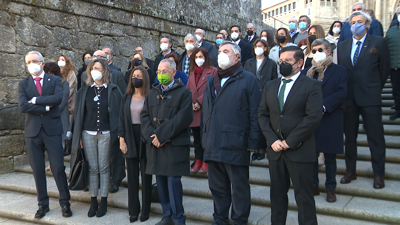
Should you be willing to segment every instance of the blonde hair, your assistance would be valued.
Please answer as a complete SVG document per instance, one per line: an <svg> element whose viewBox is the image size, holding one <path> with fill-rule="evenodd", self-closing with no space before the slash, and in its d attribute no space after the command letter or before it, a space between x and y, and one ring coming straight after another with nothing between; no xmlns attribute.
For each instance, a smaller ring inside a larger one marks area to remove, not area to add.
<svg viewBox="0 0 400 225"><path fill-rule="evenodd" d="M95 63L98 62L102 65L103 70L102 77L103 83L109 84L110 82L111 84L111 72L108 65L106 61L102 59L94 59L87 67L86 72L88 77L86 83L89 87L90 86L94 83L94 81L91 75L91 72Z"/></svg>

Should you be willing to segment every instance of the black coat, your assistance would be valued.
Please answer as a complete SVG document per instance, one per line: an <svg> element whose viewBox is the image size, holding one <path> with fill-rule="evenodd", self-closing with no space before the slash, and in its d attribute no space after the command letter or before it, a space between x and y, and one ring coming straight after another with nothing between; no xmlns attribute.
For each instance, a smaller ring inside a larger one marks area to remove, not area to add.
<svg viewBox="0 0 400 225"><path fill-rule="evenodd" d="M185 60L187 53L186 49L182 54L182 55L179 56L179 65L181 69L181 71L185 72L184 68L185 64L185 62L186 58ZM190 58L189 60L189 69L190 67Z"/></svg>
<svg viewBox="0 0 400 225"><path fill-rule="evenodd" d="M259 70L257 72L257 61L256 57L249 59L244 67L244 69L256 75L258 79L260 79L262 89L264 87L267 82L274 79L278 77L277 72L277 64L271 58L270 60L268 56L266 56L260 66Z"/></svg>
<svg viewBox="0 0 400 225"><path fill-rule="evenodd" d="M241 61L243 66L245 66L246 61L253 57L252 53L253 51L253 49L251 45L243 40L242 38L238 45L241 49Z"/></svg>
<svg viewBox="0 0 400 225"><path fill-rule="evenodd" d="M120 72L121 72L121 68L120 68L116 66L112 63L110 64L109 65L110 69L119 71Z"/></svg>
<svg viewBox="0 0 400 225"><path fill-rule="evenodd" d="M249 43L252 47L254 43L257 39L260 39L260 37L255 33L253 38L252 38L250 42L248 40L248 35L246 35L244 39L241 39L244 41L248 43Z"/></svg>
<svg viewBox="0 0 400 225"><path fill-rule="evenodd" d="M122 72L110 68L111 74L111 82L112 84L116 84L122 93L125 93L126 91L127 86L124 80L124 76ZM86 86L87 86L86 83L88 77L86 72L85 70L82 74L81 87Z"/></svg>
<svg viewBox="0 0 400 225"><path fill-rule="evenodd" d="M257 112L261 97L261 86L259 80L251 73L240 67L225 83L218 95L215 94L214 81L216 75L207 77L207 85L203 94L202 117L202 143L204 150L203 161L212 161L225 163L242 166L249 166L250 158L250 153L248 149L256 150L260 149L259 140L260 131L257 118Z"/></svg>
<svg viewBox="0 0 400 225"><path fill-rule="evenodd" d="M344 124L344 109L343 102L347 94L347 70L342 66L332 63L326 70L324 73L324 78L321 82L323 99L323 104L325 107L326 111L323 116L319 126L315 132L316 146L317 152L322 152L332 154L343 154L343 148L344 144L343 140ZM305 69L300 73L306 77L307 72L311 67ZM313 78L317 80L318 73L316 73Z"/></svg>
<svg viewBox="0 0 400 225"><path fill-rule="evenodd" d="M159 54L155 56L154 64L153 68L152 68L155 73L158 69L158 66L161 60L165 58L164 57L163 52L160 52ZM172 48L170 53L173 53L177 54L179 60L180 55L176 52L176 50L175 52Z"/></svg>
<svg viewBox="0 0 400 225"><path fill-rule="evenodd" d="M147 162L146 173L151 174L167 176L181 176L190 174L190 134L189 127L193 120L192 95L191 93L180 80L174 80L175 84L167 91L161 92L161 84L154 85L146 98L144 106L140 116L141 120L142 137L146 145L146 150ZM155 133L160 142L166 144L158 149L152 144L153 138L150 137Z"/></svg>
<svg viewBox="0 0 400 225"><path fill-rule="evenodd" d="M210 55L210 57L214 66L214 67L218 68L218 55L219 47L216 43L213 48L213 52Z"/></svg>
<svg viewBox="0 0 400 225"><path fill-rule="evenodd" d="M154 83L154 82L156 78L156 73L151 69L149 69L152 67L147 68L147 71L149 75L149 81L150 89ZM124 82L128 85L129 83L130 78L131 80L131 74L133 69L128 69L125 73L124 78ZM128 68L130 68L129 66Z"/></svg>
<svg viewBox="0 0 400 225"><path fill-rule="evenodd" d="M132 98L130 95L126 94L125 93L122 97L120 110L119 115L118 137L123 137L127 146L128 150L127 154L123 154L124 158L138 158L140 159L145 150L145 146L141 140L140 145L140 149L136 149L135 139L133 136L134 134L132 128L132 122L130 106Z"/></svg>
<svg viewBox="0 0 400 225"><path fill-rule="evenodd" d="M212 54L213 50L213 45L210 43L203 40L202 44L201 44L200 48L203 48L207 50L210 55Z"/></svg>

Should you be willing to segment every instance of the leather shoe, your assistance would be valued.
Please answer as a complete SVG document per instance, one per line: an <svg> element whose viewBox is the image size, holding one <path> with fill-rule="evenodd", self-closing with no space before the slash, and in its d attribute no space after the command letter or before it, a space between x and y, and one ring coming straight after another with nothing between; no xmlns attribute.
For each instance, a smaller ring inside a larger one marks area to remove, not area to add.
<svg viewBox="0 0 400 225"><path fill-rule="evenodd" d="M130 223L132 223L138 220L138 216L130 216Z"/></svg>
<svg viewBox="0 0 400 225"><path fill-rule="evenodd" d="M345 184L350 183L352 180L356 180L357 178L357 174L355 173L346 172L345 176L342 179L341 177L340 183Z"/></svg>
<svg viewBox="0 0 400 225"><path fill-rule="evenodd" d="M336 195L334 190L327 190L327 196L326 201L331 203L336 202L337 198L336 200Z"/></svg>
<svg viewBox="0 0 400 225"><path fill-rule="evenodd" d="M395 114L392 115L388 118L391 120L397 120L395 119L400 118L400 110L399 112L397 111L396 110Z"/></svg>
<svg viewBox="0 0 400 225"><path fill-rule="evenodd" d="M119 185L114 184L114 186L113 184L109 191L111 193L115 193L119 191Z"/></svg>
<svg viewBox="0 0 400 225"><path fill-rule="evenodd" d="M47 206L39 206L39 208L36 213L35 215L35 219L36 218L40 219L44 217L47 212L49 212L49 207Z"/></svg>
<svg viewBox="0 0 400 225"><path fill-rule="evenodd" d="M257 160L261 160L265 158L265 153L258 153L257 156Z"/></svg>
<svg viewBox="0 0 400 225"><path fill-rule="evenodd" d="M72 212L70 208L70 206L63 206L61 212L62 210L62 216L65 217L70 217L72 216Z"/></svg>
<svg viewBox="0 0 400 225"><path fill-rule="evenodd" d="M258 153L256 152L255 151L252 155L251 160L253 161L257 160L258 156Z"/></svg>
<svg viewBox="0 0 400 225"><path fill-rule="evenodd" d="M317 189L314 189L314 196L316 196L320 195L320 191L317 187Z"/></svg>
<svg viewBox="0 0 400 225"><path fill-rule="evenodd" d="M145 216L141 215L140 217L140 221L143 222L148 220L149 219L149 215Z"/></svg>
<svg viewBox="0 0 400 225"><path fill-rule="evenodd" d="M155 224L156 225L174 225L174 223L171 217L163 217L162 220Z"/></svg>
<svg viewBox="0 0 400 225"><path fill-rule="evenodd" d="M374 179L373 188L377 189L381 189L385 187L384 179L383 176L375 176Z"/></svg>

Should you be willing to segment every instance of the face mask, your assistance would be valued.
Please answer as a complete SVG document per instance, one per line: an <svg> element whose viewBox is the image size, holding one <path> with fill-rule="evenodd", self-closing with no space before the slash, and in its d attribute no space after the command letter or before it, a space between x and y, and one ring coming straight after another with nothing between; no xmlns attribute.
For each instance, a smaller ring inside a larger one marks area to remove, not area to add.
<svg viewBox="0 0 400 225"><path fill-rule="evenodd" d="M264 49L260 47L256 47L254 51L257 56L260 56L264 54Z"/></svg>
<svg viewBox="0 0 400 225"><path fill-rule="evenodd" d="M261 37L261 40L267 41L267 37Z"/></svg>
<svg viewBox="0 0 400 225"><path fill-rule="evenodd" d="M355 24L351 26L351 31L354 36L361 36L365 31L366 30L366 26L363 24L356 22Z"/></svg>
<svg viewBox="0 0 400 225"><path fill-rule="evenodd" d="M324 52L316 52L313 56L313 60L317 61L315 62L320 62L326 59L327 56L326 55Z"/></svg>
<svg viewBox="0 0 400 225"><path fill-rule="evenodd" d="M135 88L139 88L143 86L143 80L138 78L132 78L132 83Z"/></svg>
<svg viewBox="0 0 400 225"><path fill-rule="evenodd" d="M278 38L278 42L281 43L285 43L286 41L286 37L284 36L279 36Z"/></svg>
<svg viewBox="0 0 400 225"><path fill-rule="evenodd" d="M247 33L249 36L252 36L254 32L252 30L248 30Z"/></svg>
<svg viewBox="0 0 400 225"><path fill-rule="evenodd" d="M190 43L189 43L185 45L186 50L188 51L192 51L194 49L194 45Z"/></svg>
<svg viewBox="0 0 400 225"><path fill-rule="evenodd" d="M280 73L281 73L283 77L287 77L291 75L292 75L293 69L293 65L290 64L286 62L282 62L280 65ZM295 65L297 63L296 61Z"/></svg>
<svg viewBox="0 0 400 225"><path fill-rule="evenodd" d="M110 55L106 55L106 59L109 60L110 59Z"/></svg>
<svg viewBox="0 0 400 225"><path fill-rule="evenodd" d="M222 39L217 39L216 42L217 45L221 45L223 41Z"/></svg>
<svg viewBox="0 0 400 225"><path fill-rule="evenodd" d="M94 81L100 81L102 78L102 74L101 72L96 70L92 70L91 73L91 75Z"/></svg>
<svg viewBox="0 0 400 225"><path fill-rule="evenodd" d="M311 35L308 37L310 44L314 43L312 42L316 40L316 35Z"/></svg>
<svg viewBox="0 0 400 225"><path fill-rule="evenodd" d="M85 61L84 61L86 66L89 65L92 60L90 59L85 59Z"/></svg>
<svg viewBox="0 0 400 225"><path fill-rule="evenodd" d="M196 62L197 66L201 67L203 65L205 61L206 60L202 58L199 58L195 59L195 64Z"/></svg>
<svg viewBox="0 0 400 225"><path fill-rule="evenodd" d="M222 52L222 54L221 52L218 56L218 64L221 69L227 68L230 64L231 61L228 55Z"/></svg>
<svg viewBox="0 0 400 225"><path fill-rule="evenodd" d="M200 42L201 40L201 36L196 34L195 36L197 41Z"/></svg>
<svg viewBox="0 0 400 225"><path fill-rule="evenodd" d="M133 61L133 65L136 66L138 66L142 64L142 60L141 60L137 58L136 57Z"/></svg>
<svg viewBox="0 0 400 225"><path fill-rule="evenodd" d="M235 32L234 31L231 35L231 37L233 40L237 40L239 36L239 33Z"/></svg>
<svg viewBox="0 0 400 225"><path fill-rule="evenodd" d="M157 77L160 83L160 84L164 85L168 85L171 81L170 78L170 74L158 74L158 76Z"/></svg>
<svg viewBox="0 0 400 225"><path fill-rule="evenodd" d="M289 22L289 28L290 30L294 30L296 27L296 23L291 22L290 24Z"/></svg>
<svg viewBox="0 0 400 225"><path fill-rule="evenodd" d="M59 60L58 62L57 62L59 67L63 67L67 64L65 63L67 62Z"/></svg>
<svg viewBox="0 0 400 225"><path fill-rule="evenodd" d="M161 43L160 45L160 49L163 51L167 51L169 48L169 44L167 43Z"/></svg>
<svg viewBox="0 0 400 225"><path fill-rule="evenodd" d="M335 26L332 30L333 33L336 34L340 33L341 29L342 28L336 27Z"/></svg>
<svg viewBox="0 0 400 225"><path fill-rule="evenodd" d="M299 23L299 27L301 30L305 30L307 27L307 23L305 22L301 22Z"/></svg>
<svg viewBox="0 0 400 225"><path fill-rule="evenodd" d="M30 63L29 67L28 65L28 70L31 74L35 74L35 75L39 73L41 71L41 67L42 63L38 64L40 65L34 63Z"/></svg>

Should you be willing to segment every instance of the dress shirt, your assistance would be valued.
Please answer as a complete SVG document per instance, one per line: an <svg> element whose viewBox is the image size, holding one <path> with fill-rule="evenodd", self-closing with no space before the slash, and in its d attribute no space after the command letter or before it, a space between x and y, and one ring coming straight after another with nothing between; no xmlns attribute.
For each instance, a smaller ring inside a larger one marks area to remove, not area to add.
<svg viewBox="0 0 400 225"><path fill-rule="evenodd" d="M247 40L249 41L250 43L253 39L255 35L251 35L253 36L248 36L248 38L251 38Z"/></svg>
<svg viewBox="0 0 400 225"><path fill-rule="evenodd" d="M165 58L165 55L170 54L172 51L173 50L168 50L170 51L166 54L163 53L165 52L162 52L162 54Z"/></svg>
<svg viewBox="0 0 400 225"><path fill-rule="evenodd" d="M367 36L367 34L365 34L365 36L359 40L355 39L353 35L353 41L351 53L351 62L353 62L354 55L357 48L357 42L360 41L361 41L359 52L360 50L360 54L361 53L363 46L363 44Z"/></svg>
<svg viewBox="0 0 400 225"><path fill-rule="evenodd" d="M260 66L261 66L262 63L265 58L261 59L255 59L257 60L257 64L256 71L258 71Z"/></svg>
<svg viewBox="0 0 400 225"><path fill-rule="evenodd" d="M33 79L35 86L37 81L34 79L38 77L43 78L40 81L41 87L42 85L42 91L43 89L43 88L44 73L45 73L43 70L42 73L38 76L33 76L32 74L32 76ZM33 97L31 100L32 104L36 104L36 97ZM48 106L46 106L46 111L50 111L50 107Z"/></svg>
<svg viewBox="0 0 400 225"><path fill-rule="evenodd" d="M92 87L96 87L98 88L103 87L107 88L107 83L104 83L99 86L99 84L98 86L95 82L90 86ZM97 135L98 132L96 131L90 131L86 130L84 131L90 135ZM108 130L106 131L99 132L102 134L107 134L111 132Z"/></svg>
<svg viewBox="0 0 400 225"><path fill-rule="evenodd" d="M197 47L198 48L200 48L202 46L203 42L202 42L198 44Z"/></svg>
<svg viewBox="0 0 400 225"><path fill-rule="evenodd" d="M289 78L286 78L282 77L280 86L278 92L278 96L281 88L284 83L283 80L286 79L290 79L293 81L291 82L286 84L286 86L284 94L284 104L286 101L286 99L289 94L291 89L293 86L293 85L299 76L300 74L300 70L298 73Z"/></svg>
<svg viewBox="0 0 400 225"><path fill-rule="evenodd" d="M237 40L239 41L232 41L232 42L237 44L238 46L241 39Z"/></svg>
<svg viewBox="0 0 400 225"><path fill-rule="evenodd" d="M164 90L164 86L162 84L161 87L162 92L168 91L174 84L174 79Z"/></svg>
<svg viewBox="0 0 400 225"><path fill-rule="evenodd" d="M297 33L298 31L298 29L293 30L295 31L288 31L290 32L290 36L293 37L293 35Z"/></svg>

